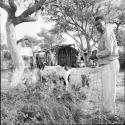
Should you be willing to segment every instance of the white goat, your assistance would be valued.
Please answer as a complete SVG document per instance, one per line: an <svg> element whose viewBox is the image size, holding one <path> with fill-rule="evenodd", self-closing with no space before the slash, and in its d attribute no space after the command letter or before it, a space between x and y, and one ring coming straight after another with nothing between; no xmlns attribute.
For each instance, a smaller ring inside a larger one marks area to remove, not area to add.
<svg viewBox="0 0 125 125"><path fill-rule="evenodd" d="M64 79L66 86L66 92L68 89L69 85L69 81L68 80L69 76L72 71L76 71L76 69L75 68L69 69L67 69L64 67L58 65L56 66L45 66L44 70L41 70L41 77L43 74L46 75L44 74L48 75L55 74L57 77L62 78Z"/></svg>

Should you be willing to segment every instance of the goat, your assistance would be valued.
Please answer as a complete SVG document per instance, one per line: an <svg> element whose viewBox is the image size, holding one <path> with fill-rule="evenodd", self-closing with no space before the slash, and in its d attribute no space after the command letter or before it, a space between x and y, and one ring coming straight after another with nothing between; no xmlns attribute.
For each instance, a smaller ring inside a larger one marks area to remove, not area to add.
<svg viewBox="0 0 125 125"><path fill-rule="evenodd" d="M69 80L68 79L70 75L71 72L77 70L75 68L69 69L67 66L63 67L58 65L56 66L45 66L43 70L41 70L41 77L43 74L47 74L45 75L50 74L48 75L55 74L57 77L62 78L63 78L66 85L66 91L68 91L69 84Z"/></svg>

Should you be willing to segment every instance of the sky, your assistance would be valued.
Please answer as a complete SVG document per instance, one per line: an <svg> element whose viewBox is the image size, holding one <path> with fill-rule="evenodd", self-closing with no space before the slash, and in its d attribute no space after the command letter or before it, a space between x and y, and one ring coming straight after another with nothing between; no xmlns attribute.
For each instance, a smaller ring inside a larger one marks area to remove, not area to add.
<svg viewBox="0 0 125 125"><path fill-rule="evenodd" d="M15 27L15 31L17 40L21 39L22 38L26 35L32 36L36 38L38 38L37 33L38 33L42 30L40 29L47 29L47 30L51 29L54 25L54 23L47 23L42 20L43 21L39 21L42 19L40 18L38 18L38 21L34 22L29 22L20 24ZM5 26L7 18L7 14L5 10L4 12L4 10L0 8L0 30L1 38L4 44L5 42L6 44L6 35ZM74 40L72 38L65 34L64 37L67 39L67 43L75 43L73 42ZM116 4L117 6L119 5L121 0L113 0L115 6ZM22 12L21 11L19 8L18 11L16 14L18 15Z"/></svg>
<svg viewBox="0 0 125 125"><path fill-rule="evenodd" d="M16 26L15 29L17 40L21 38L25 35L28 35L32 36L37 37L37 32L38 34L41 30L43 28L48 30L52 28L54 24L52 23L47 23L40 21L42 19L37 20L39 21L33 22L28 22L22 23ZM0 19L1 17L1 33L6 36L6 33L5 26L7 18L7 13L2 9L0 9L1 14Z"/></svg>

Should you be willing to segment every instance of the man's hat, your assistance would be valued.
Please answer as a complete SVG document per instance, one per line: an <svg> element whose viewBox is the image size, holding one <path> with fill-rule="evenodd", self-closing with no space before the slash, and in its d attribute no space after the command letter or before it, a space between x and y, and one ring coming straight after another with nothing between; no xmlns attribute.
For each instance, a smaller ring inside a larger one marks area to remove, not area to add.
<svg viewBox="0 0 125 125"><path fill-rule="evenodd" d="M95 26L98 25L99 22L104 20L104 17L102 16L97 16L94 18L95 22Z"/></svg>

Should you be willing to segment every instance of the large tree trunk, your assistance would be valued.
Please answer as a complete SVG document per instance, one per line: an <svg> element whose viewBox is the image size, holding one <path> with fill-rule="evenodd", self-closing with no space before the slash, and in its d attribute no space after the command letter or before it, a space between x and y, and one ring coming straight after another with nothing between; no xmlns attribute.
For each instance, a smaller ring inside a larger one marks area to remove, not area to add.
<svg viewBox="0 0 125 125"><path fill-rule="evenodd" d="M14 24L13 24L11 19L8 19L6 25L7 40L8 46L9 47L12 58L13 64L14 62L15 70L11 80L11 86L15 86L21 82L22 74L23 76L25 66L24 63L22 56L20 55L18 47L16 41L17 43L16 39L15 28Z"/></svg>

